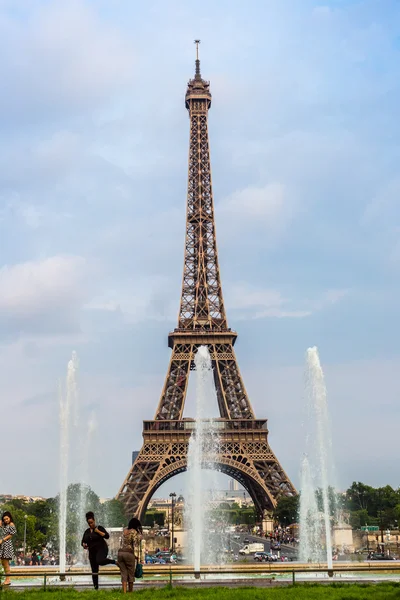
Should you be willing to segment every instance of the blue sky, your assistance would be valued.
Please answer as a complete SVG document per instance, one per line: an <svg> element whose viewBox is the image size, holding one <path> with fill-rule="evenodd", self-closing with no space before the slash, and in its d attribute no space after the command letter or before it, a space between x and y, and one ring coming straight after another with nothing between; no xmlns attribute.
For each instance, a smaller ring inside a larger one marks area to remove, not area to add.
<svg viewBox="0 0 400 600"><path fill-rule="evenodd" d="M56 494L58 483L58 414L57 383L74 348L79 354L82 423L95 413L97 425L91 448L96 459L89 467L89 482L102 497L115 494L130 466L130 452L141 447L141 421L154 416L168 363L167 333L176 323L182 273L189 122L184 105L185 85L194 72L194 38L200 38L201 72L211 83L210 136L220 264L229 325L240 333L236 349L245 383L258 417L268 417L272 448L297 486L303 441L302 420L304 355L308 346L318 345L326 373L339 485L345 487L355 480L398 486L397 438L400 413L399 288L400 253L399 164L400 8L397 0L316 2L309 0L203 2L201 16L194 1L132 3L128 0L56 2L1 1L0 6L0 73L4 88L0 98L0 365L4 447L13 449L2 468L1 490L9 493ZM169 485L182 486L180 478Z"/></svg>

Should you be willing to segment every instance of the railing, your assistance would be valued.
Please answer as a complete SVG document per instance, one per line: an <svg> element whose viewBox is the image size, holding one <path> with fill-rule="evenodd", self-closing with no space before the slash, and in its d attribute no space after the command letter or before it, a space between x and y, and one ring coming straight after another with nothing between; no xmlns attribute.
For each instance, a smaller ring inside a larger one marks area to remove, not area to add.
<svg viewBox="0 0 400 600"><path fill-rule="evenodd" d="M292 584L296 585L296 574L313 573L327 574L331 578L336 574L366 572L375 573L382 572L391 573L400 572L400 562L388 561L383 561L379 564L367 562L361 564L347 563L336 565L330 570L325 564L300 564L296 565L284 563L273 563L225 566L220 567L210 566L202 567L200 571L195 570L192 566L177 565L153 566L144 565L143 572L144 577L155 575L164 575L172 587L174 577L185 575L191 575L196 579L206 579L207 575L232 575L233 579L235 574L264 574L266 579L272 582L272 575L279 573L291 574ZM43 577L43 588L46 589L49 583L49 578L56 578L63 582L70 578L90 577L94 574L90 571L83 571L71 570L61 574L56 570L47 571L40 568L31 568L25 569L13 568L9 576L13 578L32 578ZM107 568L101 571L95 575L106 576L119 576L119 570Z"/></svg>
<svg viewBox="0 0 400 600"><path fill-rule="evenodd" d="M258 420L231 419L220 419L203 419L207 422L212 422L215 429L235 431L254 430L267 430L267 419ZM195 419L184 418L186 419L173 421L167 420L162 420L144 421L144 431L183 431L195 429Z"/></svg>

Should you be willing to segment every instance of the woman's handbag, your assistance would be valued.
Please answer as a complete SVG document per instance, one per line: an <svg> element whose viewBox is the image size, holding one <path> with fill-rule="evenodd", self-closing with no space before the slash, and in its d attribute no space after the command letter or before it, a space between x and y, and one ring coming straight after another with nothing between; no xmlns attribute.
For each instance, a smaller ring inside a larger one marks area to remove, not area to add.
<svg viewBox="0 0 400 600"><path fill-rule="evenodd" d="M135 572L135 578L137 578L138 579L143 577L143 568L141 563L139 562L136 563Z"/></svg>
<svg viewBox="0 0 400 600"><path fill-rule="evenodd" d="M135 571L135 578L137 578L138 579L143 577L143 567L141 563L141 545L142 547L141 540L139 542L139 559L136 564Z"/></svg>

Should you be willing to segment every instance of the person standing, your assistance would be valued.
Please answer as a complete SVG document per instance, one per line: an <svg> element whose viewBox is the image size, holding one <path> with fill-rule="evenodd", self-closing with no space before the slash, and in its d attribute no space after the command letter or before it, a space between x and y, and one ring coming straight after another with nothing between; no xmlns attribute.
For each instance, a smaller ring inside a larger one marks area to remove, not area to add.
<svg viewBox="0 0 400 600"><path fill-rule="evenodd" d="M0 555L1 561L6 577L3 586L9 586L11 583L9 575L10 573L10 561L15 557L12 537L16 534L16 530L11 513L7 511L3 513L0 525L3 531L0 541Z"/></svg>
<svg viewBox="0 0 400 600"><path fill-rule="evenodd" d="M95 589L98 589L98 578L99 566L102 566L110 564L116 564L115 560L107 558L108 550L108 546L105 540L109 538L109 534L102 525L97 526L95 520L94 512L88 512L86 515L86 519L89 526L87 530L84 532L81 544L83 548L88 549L89 553L89 559L91 567L93 584Z"/></svg>
<svg viewBox="0 0 400 600"><path fill-rule="evenodd" d="M138 518L131 518L127 527L123 531L120 547L118 554L117 565L120 569L123 594L126 593L128 588L129 592L133 592L133 584L135 580L135 573L136 563L139 559L140 553L140 548L142 537L142 526Z"/></svg>

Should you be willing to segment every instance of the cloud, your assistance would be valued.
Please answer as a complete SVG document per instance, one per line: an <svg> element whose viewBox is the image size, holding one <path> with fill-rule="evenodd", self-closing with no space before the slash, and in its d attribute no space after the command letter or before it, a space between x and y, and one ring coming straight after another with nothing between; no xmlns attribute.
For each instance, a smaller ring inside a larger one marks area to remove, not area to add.
<svg viewBox="0 0 400 600"><path fill-rule="evenodd" d="M136 278L130 278L120 283L117 289L103 291L102 296L96 296L84 307L86 311L114 314L114 316L120 316L125 324L134 324L147 321L170 321L177 317L179 292L171 283L171 279L161 275L152 275L138 274Z"/></svg>
<svg viewBox="0 0 400 600"><path fill-rule="evenodd" d="M0 53L7 58L0 69L0 75L7 83L7 93L0 98L0 113L7 123L20 119L24 122L50 115L90 110L125 86L132 85L135 61L132 42L129 36L114 28L84 1L72 0L68 2L38 3L28 9L24 19L11 18L12 12L4 14L0 20Z"/></svg>
<svg viewBox="0 0 400 600"><path fill-rule="evenodd" d="M293 204L290 199L285 185L278 183L271 183L261 187L251 186L234 192L217 204L218 218L224 219L230 224L241 226L246 222L248 227L253 226L276 231L278 229L280 230L289 222L293 215Z"/></svg>
<svg viewBox="0 0 400 600"><path fill-rule="evenodd" d="M389 230L400 226L400 212L398 199L400 194L400 179L395 178L384 185L366 206L361 218L361 224L365 226L374 228L377 222L384 227L386 232Z"/></svg>
<svg viewBox="0 0 400 600"><path fill-rule="evenodd" d="M39 406L48 405L49 403L54 401L54 393L50 392L46 392L42 393L38 393L28 397L20 401L20 405L23 407L35 407Z"/></svg>
<svg viewBox="0 0 400 600"><path fill-rule="evenodd" d="M238 317L244 319L252 318L255 319L269 316L274 317L301 317L308 316L310 313L306 311L290 311L284 308L288 301L284 299L279 291L274 290L258 289L248 284L242 283L239 283L228 286L227 294L229 309Z"/></svg>
<svg viewBox="0 0 400 600"><path fill-rule="evenodd" d="M263 224L274 224L276 219L282 216L282 213L285 209L285 190L283 185L279 183L272 183L262 187L250 187L233 193L219 204L218 208L220 212L225 212L240 219L255 219L259 222L263 220Z"/></svg>
<svg viewBox="0 0 400 600"><path fill-rule="evenodd" d="M317 6L313 9L312 14L318 17L322 17L325 18L329 17L332 13L332 9L328 6L324 5L321 5Z"/></svg>
<svg viewBox="0 0 400 600"><path fill-rule="evenodd" d="M349 290L345 289L330 289L332 290L327 290L323 292L320 296L314 303L314 310L321 310L329 306L337 303L344 298L349 294Z"/></svg>
<svg viewBox="0 0 400 600"><path fill-rule="evenodd" d="M259 186L251 186L237 190L216 204L216 214L218 238L222 244L227 244L230 252L239 253L243 256L254 256L254 247L258 248L257 252L260 256L261 248L276 247L282 240L289 229L296 214L296 206L293 195L286 185L277 182ZM246 242L239 244L239 240Z"/></svg>
<svg viewBox="0 0 400 600"><path fill-rule="evenodd" d="M88 292L87 285L88 269L84 258L76 256L55 256L49 258L12 265L5 265L0 270L0 323L2 330L27 333L31 332L52 334L67 330L79 328L78 312Z"/></svg>
<svg viewBox="0 0 400 600"><path fill-rule="evenodd" d="M272 289L261 289L244 282L227 285L226 304L236 320L260 319L269 318L302 318L311 316L314 312L323 310L331 305L335 304L347 295L348 290L328 290L321 293L315 298L309 299L305 298L298 292L293 294L293 298L288 298L282 295L280 291Z"/></svg>

